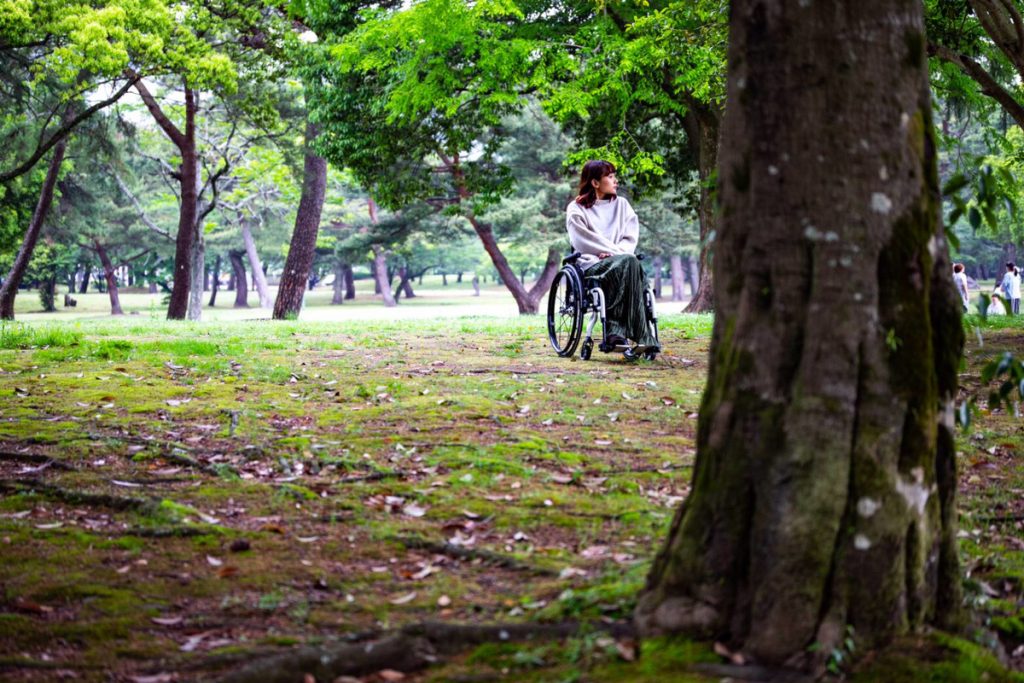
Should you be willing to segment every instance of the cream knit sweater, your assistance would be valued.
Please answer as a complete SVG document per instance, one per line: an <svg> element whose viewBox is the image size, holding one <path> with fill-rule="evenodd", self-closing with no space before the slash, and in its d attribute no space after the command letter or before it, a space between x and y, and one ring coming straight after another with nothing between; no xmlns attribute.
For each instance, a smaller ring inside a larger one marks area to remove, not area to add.
<svg viewBox="0 0 1024 683"><path fill-rule="evenodd" d="M597 200L591 208L586 209L573 200L566 209L566 224L570 242L574 250L584 254L577 262L584 270L599 262L598 254L604 252L614 255L633 254L636 248L639 234L638 216L624 197L612 199Z"/></svg>

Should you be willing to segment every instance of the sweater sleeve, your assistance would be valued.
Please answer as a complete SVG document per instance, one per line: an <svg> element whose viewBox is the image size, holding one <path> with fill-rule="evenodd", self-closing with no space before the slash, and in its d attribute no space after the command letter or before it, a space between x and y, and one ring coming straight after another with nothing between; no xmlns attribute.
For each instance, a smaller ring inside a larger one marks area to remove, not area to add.
<svg viewBox="0 0 1024 683"><path fill-rule="evenodd" d="M627 203L625 207L625 213L623 223L623 234L618 243L618 253L623 254L634 254L638 243L639 231L639 224L638 217L632 206Z"/></svg>
<svg viewBox="0 0 1024 683"><path fill-rule="evenodd" d="M601 253L621 253L619 248L590 227L582 213L576 210L571 204L567 211L566 224L570 241L574 249L584 254L597 255Z"/></svg>

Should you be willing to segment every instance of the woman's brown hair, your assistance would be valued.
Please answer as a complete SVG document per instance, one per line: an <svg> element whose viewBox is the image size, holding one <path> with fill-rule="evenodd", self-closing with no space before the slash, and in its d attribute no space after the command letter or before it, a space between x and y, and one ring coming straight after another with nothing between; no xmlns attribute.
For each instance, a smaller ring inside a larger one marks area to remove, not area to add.
<svg viewBox="0 0 1024 683"><path fill-rule="evenodd" d="M616 172L614 165L604 160L590 160L583 167L576 202L585 208L591 208L597 200L596 188L592 185L592 181L599 181L606 176ZM615 195L607 197L614 199Z"/></svg>

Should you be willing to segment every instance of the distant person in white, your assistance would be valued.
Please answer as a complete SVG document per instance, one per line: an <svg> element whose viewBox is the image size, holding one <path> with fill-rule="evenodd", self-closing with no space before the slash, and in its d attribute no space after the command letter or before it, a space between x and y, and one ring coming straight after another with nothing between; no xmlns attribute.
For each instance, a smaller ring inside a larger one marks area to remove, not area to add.
<svg viewBox="0 0 1024 683"><path fill-rule="evenodd" d="M608 161L594 160L587 162L582 169L578 195L566 208L566 227L573 250L583 254L577 262L589 278L597 279L605 296L608 331L608 341L614 345L625 344L628 339L647 349L661 350L647 323L643 299L648 279L635 255L639 234L639 222L635 212L626 199L617 195L618 183L614 166Z"/></svg>
<svg viewBox="0 0 1024 683"><path fill-rule="evenodd" d="M963 264L959 263L955 263L953 267L953 277L954 283L961 298L965 312L969 310L969 295L967 278Z"/></svg>
<svg viewBox="0 0 1024 683"><path fill-rule="evenodd" d="M1010 306L1009 312L1015 314L1019 313L1020 289L1020 278L1015 265L1013 262L1006 262L1006 271L999 286L1006 303Z"/></svg>

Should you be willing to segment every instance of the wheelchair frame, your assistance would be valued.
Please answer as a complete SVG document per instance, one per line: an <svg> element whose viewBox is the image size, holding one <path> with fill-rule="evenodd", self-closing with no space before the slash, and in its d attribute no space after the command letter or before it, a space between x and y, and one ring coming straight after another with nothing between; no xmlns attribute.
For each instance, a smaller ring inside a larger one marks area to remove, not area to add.
<svg viewBox="0 0 1024 683"><path fill-rule="evenodd" d="M639 346L613 345L608 342L608 328L604 294L597 282L589 281L584 272L576 263L583 254L575 252L562 260L562 267L552 282L548 302L548 324L549 340L557 354L562 357L571 357L582 339L580 350L580 360L590 360L593 348L593 330L599 320L602 326L602 337L597 349L605 353L622 352L627 360L647 359L654 360L658 351ZM648 324L655 339L659 339L653 289L648 281L644 294L644 305ZM558 293L563 280L567 283L565 300L559 300ZM590 312L585 339L582 334L583 318ZM569 336L563 344L559 338L559 331L567 331ZM567 315L571 317L568 331L563 324ZM645 257L638 253L637 258L642 261Z"/></svg>

